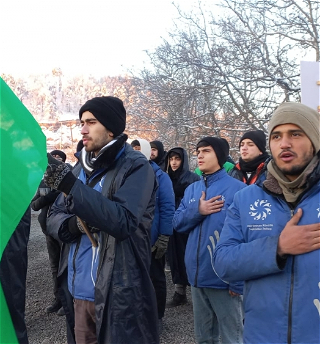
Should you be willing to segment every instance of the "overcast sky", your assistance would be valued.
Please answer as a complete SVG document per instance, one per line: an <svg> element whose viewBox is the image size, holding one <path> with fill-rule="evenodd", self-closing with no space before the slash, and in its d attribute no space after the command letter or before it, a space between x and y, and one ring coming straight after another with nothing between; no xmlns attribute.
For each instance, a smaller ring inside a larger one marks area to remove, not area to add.
<svg viewBox="0 0 320 344"><path fill-rule="evenodd" d="M172 0L46 0L0 0L0 11L1 15L0 26L0 73L10 73L14 75L38 73L50 73L53 68L60 67L64 74L91 74L97 76L108 75L112 76L122 74L128 69L134 68L142 68L143 62L148 60L145 50L152 50L161 43L161 36L165 36L172 26L173 20L178 16L176 8L172 4ZM185 9L198 0L175 0Z"/></svg>

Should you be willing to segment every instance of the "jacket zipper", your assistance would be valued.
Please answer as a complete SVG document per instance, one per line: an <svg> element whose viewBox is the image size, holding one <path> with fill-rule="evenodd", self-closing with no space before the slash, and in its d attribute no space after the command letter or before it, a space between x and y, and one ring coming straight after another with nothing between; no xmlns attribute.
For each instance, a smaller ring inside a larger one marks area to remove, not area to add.
<svg viewBox="0 0 320 344"><path fill-rule="evenodd" d="M293 295L294 277L294 270L295 256L292 256L291 276L290 287L289 303L288 322L288 331L287 340L288 344L291 344L292 338L292 313ZM294 210L291 210L291 218L292 218L294 214Z"/></svg>
<svg viewBox="0 0 320 344"><path fill-rule="evenodd" d="M199 268L199 258L200 246L202 234L202 223L201 221L199 232L199 237L197 251L197 261L196 265L197 265L195 277L195 284L194 282L195 287L197 287L197 283ZM205 191L207 191L207 177L205 176L203 176L204 181L205 185Z"/></svg>

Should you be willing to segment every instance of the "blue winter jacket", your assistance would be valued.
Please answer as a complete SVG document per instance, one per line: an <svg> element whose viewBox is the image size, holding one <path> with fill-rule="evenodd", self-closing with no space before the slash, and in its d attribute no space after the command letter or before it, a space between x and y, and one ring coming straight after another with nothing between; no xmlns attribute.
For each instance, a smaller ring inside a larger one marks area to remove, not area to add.
<svg viewBox="0 0 320 344"><path fill-rule="evenodd" d="M285 264L277 263L277 247L279 235L298 208L303 209L303 215L298 224L302 225L319 223L320 215L320 173L319 168L309 179L309 187L302 196L297 205L293 208L279 195L274 194L264 189L262 185L252 185L240 191L235 195L233 204L229 208L222 235L214 253L214 266L217 273L222 279L229 281L244 280L244 307L245 311L244 338L245 343L254 343L301 344L320 343L320 251L316 250L312 252L294 256L288 255Z"/></svg>
<svg viewBox="0 0 320 344"><path fill-rule="evenodd" d="M184 232L189 234L185 255L185 263L189 284L195 287L200 287L222 289L230 289L237 293L242 294L243 282L237 282L229 285L221 280L216 274L213 268L212 259L212 254L218 241L225 219L227 209L232 202L235 192L245 187L245 184L229 176L225 170L221 169L213 174L200 177L202 179L190 185L186 190L183 198L178 209L176 210L173 222L174 229L178 232ZM202 191L206 192L206 200L216 196L220 195L225 202L221 211L217 213L206 216L200 214L198 209Z"/></svg>
<svg viewBox="0 0 320 344"><path fill-rule="evenodd" d="M171 180L168 174L162 171L158 165L152 161L149 162L154 171L156 176L158 187L156 194L156 201L154 217L152 225L151 234L151 244L154 245L159 235L165 235L170 236L173 232L172 220L174 215L175 209L175 197Z"/></svg>

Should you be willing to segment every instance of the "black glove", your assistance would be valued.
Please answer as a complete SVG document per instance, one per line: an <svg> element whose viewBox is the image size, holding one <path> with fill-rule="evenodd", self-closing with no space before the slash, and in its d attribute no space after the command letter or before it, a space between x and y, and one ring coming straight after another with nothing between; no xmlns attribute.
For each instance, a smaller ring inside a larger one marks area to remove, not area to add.
<svg viewBox="0 0 320 344"><path fill-rule="evenodd" d="M154 252L156 249L155 259L159 259L163 257L167 250L168 243L169 239L169 236L165 235L159 235L158 239L157 240L152 248L152 252Z"/></svg>
<svg viewBox="0 0 320 344"><path fill-rule="evenodd" d="M44 180L45 184L53 189L61 191L68 195L77 178L72 174L70 166L61 161L54 159L51 154L47 153L48 161L48 165L46 171L44 175Z"/></svg>

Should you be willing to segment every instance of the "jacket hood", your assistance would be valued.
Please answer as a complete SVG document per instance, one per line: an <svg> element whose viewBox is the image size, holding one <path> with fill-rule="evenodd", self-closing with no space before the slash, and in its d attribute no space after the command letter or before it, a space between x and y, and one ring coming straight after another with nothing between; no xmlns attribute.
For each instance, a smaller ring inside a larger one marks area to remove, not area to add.
<svg viewBox="0 0 320 344"><path fill-rule="evenodd" d="M188 156L186 150L181 147L177 147L170 149L167 153L165 165L165 170L167 173L170 165L169 162L169 156L171 152L173 152L178 153L182 160L182 167L181 174L187 172L185 171L189 171L189 167Z"/></svg>
<svg viewBox="0 0 320 344"><path fill-rule="evenodd" d="M150 144L147 140L138 138L137 140L139 141L141 149L140 152L148 159L146 160L150 160L151 152L151 148Z"/></svg>

